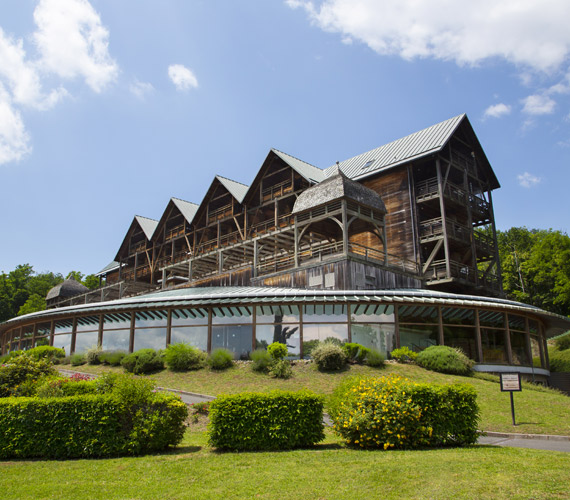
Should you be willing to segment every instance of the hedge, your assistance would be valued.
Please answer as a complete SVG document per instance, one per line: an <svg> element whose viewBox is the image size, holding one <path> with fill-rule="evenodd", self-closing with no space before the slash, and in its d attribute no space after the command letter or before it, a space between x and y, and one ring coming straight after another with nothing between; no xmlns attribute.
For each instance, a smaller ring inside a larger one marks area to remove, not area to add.
<svg viewBox="0 0 570 500"><path fill-rule="evenodd" d="M163 450L180 442L183 436L187 414L186 405L179 399L172 395L157 393L146 405L127 405L114 395L86 395L57 398L7 398L0 401L0 459L27 458L41 458L56 459L106 457L124 455L133 455Z"/></svg>
<svg viewBox="0 0 570 500"><path fill-rule="evenodd" d="M233 395L222 395L210 403L210 423L208 427L209 441L210 445L217 448L240 451L269 450L279 450L310 446L324 439L323 418L323 398L307 391L292 392L274 391L267 393L245 393Z"/></svg>

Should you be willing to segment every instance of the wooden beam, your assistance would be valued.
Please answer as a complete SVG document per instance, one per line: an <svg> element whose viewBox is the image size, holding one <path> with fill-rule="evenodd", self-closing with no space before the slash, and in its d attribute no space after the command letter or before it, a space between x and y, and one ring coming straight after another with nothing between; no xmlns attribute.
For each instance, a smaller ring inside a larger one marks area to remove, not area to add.
<svg viewBox="0 0 570 500"><path fill-rule="evenodd" d="M442 221L443 237L445 254L446 270L446 277L451 279L451 270L449 250L449 242L447 233L447 229L445 208L443 188L441 171L440 160L438 157L436 160L436 167L438 184L439 198L440 209Z"/></svg>

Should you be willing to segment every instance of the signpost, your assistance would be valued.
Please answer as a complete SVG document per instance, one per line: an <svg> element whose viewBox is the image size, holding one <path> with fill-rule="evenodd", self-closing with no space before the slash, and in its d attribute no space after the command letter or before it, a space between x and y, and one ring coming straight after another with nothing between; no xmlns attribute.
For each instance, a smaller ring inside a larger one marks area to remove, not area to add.
<svg viewBox="0 0 570 500"><path fill-rule="evenodd" d="M510 392L511 409L513 426L516 426L515 419L515 412L514 405L513 392L522 392L521 377L520 373L501 373L500 376L501 392Z"/></svg>

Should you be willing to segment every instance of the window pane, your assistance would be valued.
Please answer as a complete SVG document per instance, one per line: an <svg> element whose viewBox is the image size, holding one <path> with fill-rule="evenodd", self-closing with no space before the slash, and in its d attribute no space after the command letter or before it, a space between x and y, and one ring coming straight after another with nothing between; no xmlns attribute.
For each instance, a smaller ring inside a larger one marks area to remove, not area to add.
<svg viewBox="0 0 570 500"><path fill-rule="evenodd" d="M85 317L77 318L76 332L89 331L98 331L99 325L99 316L89 316Z"/></svg>
<svg viewBox="0 0 570 500"><path fill-rule="evenodd" d="M256 319L257 323L299 323L299 307L295 305L288 306L284 305L282 306L257 306L256 311Z"/></svg>
<svg viewBox="0 0 570 500"><path fill-rule="evenodd" d="M27 350L32 348L32 340L31 338L27 338L29 339L21 340L20 345L20 350Z"/></svg>
<svg viewBox="0 0 570 500"><path fill-rule="evenodd" d="M34 340L34 347L42 346L46 346L49 345L49 337L39 337Z"/></svg>
<svg viewBox="0 0 570 500"><path fill-rule="evenodd" d="M112 314L104 314L103 327L104 330L121 329L130 329L131 317L130 313L116 313Z"/></svg>
<svg viewBox="0 0 570 500"><path fill-rule="evenodd" d="M509 328L512 330L526 331L525 321L525 317L516 315L511 314L508 315L509 323Z"/></svg>
<svg viewBox="0 0 570 500"><path fill-rule="evenodd" d="M138 311L135 315L135 328L146 327L166 327L167 323L167 311Z"/></svg>
<svg viewBox="0 0 570 500"><path fill-rule="evenodd" d="M49 336L51 332L51 323L47 322L48 323L41 323L38 325L37 334L38 337Z"/></svg>
<svg viewBox="0 0 570 500"><path fill-rule="evenodd" d="M534 320L529 320L528 325L529 323L529 329L530 333L538 333L538 322Z"/></svg>
<svg viewBox="0 0 570 500"><path fill-rule="evenodd" d="M481 333L483 356L483 362L490 363L507 363L507 355L505 341L505 330L497 330L486 328L481 328Z"/></svg>
<svg viewBox="0 0 570 500"><path fill-rule="evenodd" d="M298 324L294 324L280 325L256 325L256 348L265 348L270 344L274 342L280 342L286 344L290 355L299 356L300 352L300 333Z"/></svg>
<svg viewBox="0 0 570 500"><path fill-rule="evenodd" d="M518 365L530 365L530 361L528 355L526 345L526 334L519 332L511 332L511 345L513 361L513 364Z"/></svg>
<svg viewBox="0 0 570 500"><path fill-rule="evenodd" d="M305 305L303 311L303 322L348 322L347 313L347 306L342 304L317 304L315 305Z"/></svg>
<svg viewBox="0 0 570 500"><path fill-rule="evenodd" d="M363 322L368 323L381 322L394 323L394 306L390 305L368 304L360 304L351 306L351 320L354 322Z"/></svg>
<svg viewBox="0 0 570 500"><path fill-rule="evenodd" d="M444 345L461 349L467 357L478 362L478 357L476 343L476 332L474 328L451 326L443 326L444 334Z"/></svg>
<svg viewBox="0 0 570 500"><path fill-rule="evenodd" d="M86 351L92 347L96 347L98 342L98 332L83 332L76 334L75 348L75 352L80 353Z"/></svg>
<svg viewBox="0 0 570 500"><path fill-rule="evenodd" d="M438 323L438 313L437 308L433 307L419 306L400 306L398 310L399 318L400 323Z"/></svg>
<svg viewBox="0 0 570 500"><path fill-rule="evenodd" d="M241 306L239 307L216 307L212 308L212 324L246 324L252 322L252 314L253 308Z"/></svg>
<svg viewBox="0 0 570 500"><path fill-rule="evenodd" d="M360 344L366 347L377 349L382 352L385 356L395 348L395 325L386 323L388 324L352 324L351 326L352 342Z"/></svg>
<svg viewBox="0 0 570 500"><path fill-rule="evenodd" d="M61 348L65 350L66 355L70 355L71 351L71 344L72 334L70 333L68 334L55 335L53 345L54 347Z"/></svg>
<svg viewBox="0 0 570 500"><path fill-rule="evenodd" d="M23 332L22 334L24 338L29 338L33 336L34 327L33 325L29 325L24 327L23 328Z"/></svg>
<svg viewBox="0 0 570 500"><path fill-rule="evenodd" d="M55 322L54 328L54 332L56 335L62 333L72 332L73 325L73 321L71 320L60 320Z"/></svg>
<svg viewBox="0 0 570 500"><path fill-rule="evenodd" d="M339 345L348 341L348 324L320 324L310 325L304 324L303 329L303 357L305 358L310 357L311 352L319 342L330 341L337 342Z"/></svg>
<svg viewBox="0 0 570 500"><path fill-rule="evenodd" d="M105 351L124 351L128 353L129 349L130 329L123 329L121 330L116 330L108 331L104 332L102 342L102 349Z"/></svg>
<svg viewBox="0 0 570 500"><path fill-rule="evenodd" d="M420 326L400 325L399 329L400 337L400 346L405 346L416 352L420 351L432 345L437 345L438 333L438 328L436 325L432 326Z"/></svg>
<svg viewBox="0 0 570 500"><path fill-rule="evenodd" d="M253 331L251 325L227 325L223 326L216 326L212 327L212 350L220 347L228 349L234 353L234 357L240 359L247 359L251 350L252 345Z"/></svg>
<svg viewBox="0 0 570 500"><path fill-rule="evenodd" d="M207 309L201 308L196 308L192 309L182 309L172 310L171 321L172 326L187 325L208 325L208 313Z"/></svg>
<svg viewBox="0 0 570 500"><path fill-rule="evenodd" d="M166 345L166 328L147 328L143 329L135 329L134 344L133 350L136 351L141 349L150 348L158 350L161 349L165 349Z"/></svg>
<svg viewBox="0 0 570 500"><path fill-rule="evenodd" d="M186 343L207 352L208 334L208 326L198 326L196 327L173 327L171 330L171 344L182 343Z"/></svg>
<svg viewBox="0 0 570 500"><path fill-rule="evenodd" d="M534 366L545 368L543 365L541 357L540 349L540 345L538 336L531 335L530 338L532 355L533 357L533 362Z"/></svg>
<svg viewBox="0 0 570 500"><path fill-rule="evenodd" d="M481 326L486 326L496 328L505 328L504 317L504 313L500 312L480 310L479 313L479 320Z"/></svg>
<svg viewBox="0 0 570 500"><path fill-rule="evenodd" d="M443 324L471 325L475 325L475 311L470 309L458 308L442 308L442 318Z"/></svg>

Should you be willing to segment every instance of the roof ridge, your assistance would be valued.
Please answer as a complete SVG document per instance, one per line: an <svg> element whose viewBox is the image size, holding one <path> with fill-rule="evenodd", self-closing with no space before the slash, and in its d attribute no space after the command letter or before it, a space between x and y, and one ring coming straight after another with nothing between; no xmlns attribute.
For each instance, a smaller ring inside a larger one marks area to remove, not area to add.
<svg viewBox="0 0 570 500"><path fill-rule="evenodd" d="M139 215L135 215L135 218L141 218L155 222L158 222L158 220L154 219L144 216Z"/></svg>
<svg viewBox="0 0 570 500"><path fill-rule="evenodd" d="M216 178L220 178L228 181L233 182L249 188L250 186L241 182L228 178L218 174L215 175Z"/></svg>
<svg viewBox="0 0 570 500"><path fill-rule="evenodd" d="M193 202L189 201L176 197L172 197L169 199L174 200L182 201L182 202L194 205L199 206L199 205Z"/></svg>
<svg viewBox="0 0 570 500"><path fill-rule="evenodd" d="M278 148L271 148L271 150L288 156L309 166L319 170L322 172L324 170L312 164L295 156L285 152L277 149Z"/></svg>

